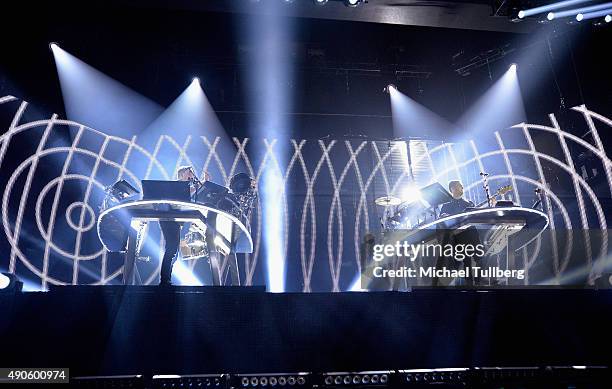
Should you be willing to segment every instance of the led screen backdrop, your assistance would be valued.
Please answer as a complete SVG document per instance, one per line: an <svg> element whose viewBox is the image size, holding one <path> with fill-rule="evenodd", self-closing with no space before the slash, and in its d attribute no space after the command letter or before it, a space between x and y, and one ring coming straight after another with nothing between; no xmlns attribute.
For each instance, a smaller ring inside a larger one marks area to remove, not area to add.
<svg viewBox="0 0 612 389"><path fill-rule="evenodd" d="M2 191L2 220L0 270L16 272L30 288L48 289L49 284L104 284L120 282L123 263L120 255L106 253L97 237L96 222L105 187L122 177L140 189L140 179L173 179L179 165L193 164L199 174L209 170L213 181L226 185L234 174L244 172L259 179L268 168L283 177L280 184L283 238L278 243L284 256L288 291L343 291L352 287L361 269L358 258L360 242L366 232L380 231L384 210L373 203L376 198L389 194L410 201L416 189L437 180L445 186L449 179L463 180L467 197L476 203L484 201L479 172L488 172L491 189L512 184L511 201L530 208L535 200L534 188L543 190L550 223L549 230L522 251L522 265L527 271L526 284L552 284L593 283L606 269L612 176L612 166L605 146L612 120L581 105L563 112L563 121L553 115L540 124L519 124L507 129L492 130L488 135L453 144L416 138L386 141L357 139L292 140L282 146L275 140L207 137L205 131L180 140L173 139L171 130L153 140L142 135L126 139L55 116L42 117L26 102L11 96L1 97L0 180ZM262 230L262 205L260 201L251 216L254 253L238 256L243 284L265 284ZM159 281L159 233L153 225L148 232L152 243L138 262L140 282L152 285ZM204 261L180 261L174 270L186 283L208 284L211 272ZM584 255L574 256L573 234L588 238L589 229L605 230L583 248Z"/></svg>

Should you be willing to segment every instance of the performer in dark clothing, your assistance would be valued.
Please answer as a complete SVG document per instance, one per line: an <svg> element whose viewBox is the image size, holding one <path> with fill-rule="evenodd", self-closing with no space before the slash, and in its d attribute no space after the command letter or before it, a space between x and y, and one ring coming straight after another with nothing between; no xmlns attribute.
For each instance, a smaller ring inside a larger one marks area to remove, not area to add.
<svg viewBox="0 0 612 389"><path fill-rule="evenodd" d="M468 208L476 207L473 202L463 198L464 190L462 182L455 180L449 182L448 188L453 198L452 200L442 205L440 212L440 217L450 216L464 212ZM477 229L473 227L469 227L459 234L445 234L442 239L445 243L465 245L467 244L474 245L480 244L480 237ZM463 264L464 268L472 267L477 264L474 260L477 258L469 257L464 259ZM480 280L471 276L464 280L466 284L472 286L475 284L479 284ZM457 265L454 259L446 258L447 263ZM442 265L439 261L438 265ZM437 284L437 279L434 283Z"/></svg>
<svg viewBox="0 0 612 389"><path fill-rule="evenodd" d="M159 221L159 223L164 240L164 249L165 249L162 261L160 277L160 286L167 286L171 284L171 280L172 268L176 259L180 241L180 231L182 223L171 221Z"/></svg>
<svg viewBox="0 0 612 389"><path fill-rule="evenodd" d="M159 224L164 240L164 253L162 261L160 276L160 285L167 286L171 284L171 276L174 263L176 261L180 242L180 233L183 223L172 221L160 221ZM190 190L192 197L197 189L198 179L192 166L181 166L177 172L177 180L182 181L188 181L191 183Z"/></svg>
<svg viewBox="0 0 612 389"><path fill-rule="evenodd" d="M463 199L464 190L463 186L460 181L454 180L449 182L449 190L453 198L453 200L442 205L440 212L442 217L457 214L465 211L465 209L470 207L474 207L474 203L471 201Z"/></svg>

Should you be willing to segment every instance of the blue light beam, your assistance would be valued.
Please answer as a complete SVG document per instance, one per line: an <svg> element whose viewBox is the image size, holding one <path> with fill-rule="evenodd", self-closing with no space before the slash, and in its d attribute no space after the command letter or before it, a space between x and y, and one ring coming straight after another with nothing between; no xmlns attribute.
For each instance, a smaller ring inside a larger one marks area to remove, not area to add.
<svg viewBox="0 0 612 389"><path fill-rule="evenodd" d="M526 116L517 73L517 67L513 63L500 79L495 82L470 108L458 121L459 126L464 130L461 134L461 139L454 139L457 140L474 139L480 135L487 134L491 134L496 131L524 121L526 120Z"/></svg>
<svg viewBox="0 0 612 389"><path fill-rule="evenodd" d="M113 135L118 135L125 137L136 134L153 121L162 112L163 107L106 75L61 48L53 42L50 46L54 57L59 78L67 118Z"/></svg>

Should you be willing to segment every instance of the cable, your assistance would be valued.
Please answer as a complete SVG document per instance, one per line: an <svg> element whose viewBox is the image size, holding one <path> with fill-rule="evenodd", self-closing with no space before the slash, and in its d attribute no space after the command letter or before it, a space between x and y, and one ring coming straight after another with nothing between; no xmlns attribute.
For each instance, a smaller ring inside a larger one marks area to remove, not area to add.
<svg viewBox="0 0 612 389"><path fill-rule="evenodd" d="M549 35L548 37L547 35L546 40L548 46L549 56L548 55L549 63L553 76L554 81L560 98L560 108L564 109L565 107L565 103L563 95L557 79L557 77L552 61L553 61L553 57L552 48Z"/></svg>

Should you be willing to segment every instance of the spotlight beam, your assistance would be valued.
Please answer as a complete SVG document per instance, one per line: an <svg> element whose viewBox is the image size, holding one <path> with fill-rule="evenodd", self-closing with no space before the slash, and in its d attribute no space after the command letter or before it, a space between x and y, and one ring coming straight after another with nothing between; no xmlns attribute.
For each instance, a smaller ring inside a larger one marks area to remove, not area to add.
<svg viewBox="0 0 612 389"><path fill-rule="evenodd" d="M493 128L503 128L525 120L525 112L515 63L509 67L509 68L500 79L499 79L466 111L458 121L458 126L469 131L460 133L454 141L460 141L466 139L474 139L480 135L489 133Z"/></svg>
<svg viewBox="0 0 612 389"><path fill-rule="evenodd" d="M591 0L568 0L542 6L520 11L519 18L523 18L544 13L558 9L560 9L576 5L583 3L593 1Z"/></svg>
<svg viewBox="0 0 612 389"><path fill-rule="evenodd" d="M582 16L583 17L579 20L587 20L596 18L605 17L610 14L612 14L612 7L609 9L605 9L600 11L581 14ZM608 20L605 21L609 22Z"/></svg>
<svg viewBox="0 0 612 389"><path fill-rule="evenodd" d="M574 16L580 14L584 14L596 11L611 9L612 7L612 2L605 3L586 7L577 8L564 11L556 12L554 14L554 18L558 19L570 16Z"/></svg>
<svg viewBox="0 0 612 389"><path fill-rule="evenodd" d="M385 92L389 94L390 98L394 133L394 138L401 138L424 134L436 138L445 138L454 127L453 125L438 115L401 92L392 84L385 87Z"/></svg>
<svg viewBox="0 0 612 389"><path fill-rule="evenodd" d="M151 123L164 109L157 103L133 90L82 61L62 48L55 41L49 44L55 61L67 117L69 119L112 134L121 136L134 135Z"/></svg>
<svg viewBox="0 0 612 389"><path fill-rule="evenodd" d="M255 48L250 59L254 65L245 69L248 82L252 89L248 97L249 103L254 109L252 133L254 137L269 145L269 151L262 150L257 157L262 165L269 165L258 179L259 194L262 212L262 249L265 260L268 292L286 292L287 252L286 236L287 232L287 198L284 190L285 178L281 166L287 166L289 142L287 138L292 123L286 114L292 105L292 91L288 86L292 79L294 64L287 52L291 51L291 38L294 28L292 20L281 15L273 1L260 4L269 12L265 16L249 18L244 30L245 40Z"/></svg>

